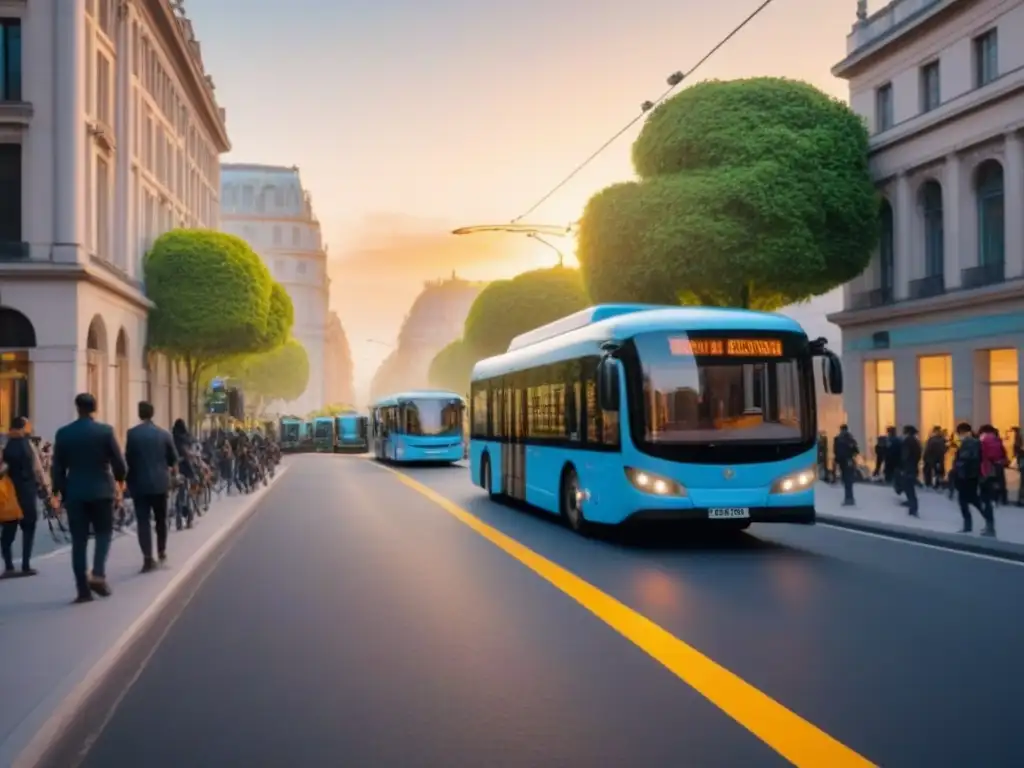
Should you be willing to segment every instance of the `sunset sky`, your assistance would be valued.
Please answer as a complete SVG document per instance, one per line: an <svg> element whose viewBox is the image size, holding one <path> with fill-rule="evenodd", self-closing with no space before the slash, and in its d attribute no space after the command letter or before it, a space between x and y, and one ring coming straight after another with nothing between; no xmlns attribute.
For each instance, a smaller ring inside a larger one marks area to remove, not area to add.
<svg viewBox="0 0 1024 768"><path fill-rule="evenodd" d="M555 253L519 237L451 236L448 231L458 225L507 221L520 214L665 88L665 78L675 70L686 70L759 3L755 0L710 3L687 0L326 0L192 0L186 3L227 118L234 149L224 160L298 165L322 223L332 258L332 301L351 339L359 383L365 383L388 349L367 339L390 341L424 280L452 273L487 280L556 262ZM856 0L777 0L695 75L695 79L778 75L804 79L837 96L846 97L846 86L828 71L845 53L845 38L855 18ZM629 148L636 130L619 141L529 219L540 223L565 223L578 218L589 195L606 185L630 176Z"/></svg>

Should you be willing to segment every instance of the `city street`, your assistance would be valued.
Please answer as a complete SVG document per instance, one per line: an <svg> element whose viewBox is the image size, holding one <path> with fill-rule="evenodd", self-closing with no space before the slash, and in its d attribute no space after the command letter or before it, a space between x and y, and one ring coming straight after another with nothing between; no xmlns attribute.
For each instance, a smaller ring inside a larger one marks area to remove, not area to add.
<svg viewBox="0 0 1024 768"><path fill-rule="evenodd" d="M1020 764L1024 734L1018 726L1019 681L1024 679L1024 577L1020 566L831 528L759 528L727 540L687 540L683 531L652 530L600 540L583 540L547 518L495 504L469 482L465 468L428 468L391 472L361 457L304 456L296 458L167 633L94 741L83 765L97 768L256 765L333 766L759 766L1006 766Z"/></svg>

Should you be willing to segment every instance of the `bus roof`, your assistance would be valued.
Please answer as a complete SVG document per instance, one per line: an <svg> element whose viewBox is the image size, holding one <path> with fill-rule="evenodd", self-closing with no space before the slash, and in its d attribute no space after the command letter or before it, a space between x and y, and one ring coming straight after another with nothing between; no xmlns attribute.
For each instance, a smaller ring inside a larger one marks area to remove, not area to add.
<svg viewBox="0 0 1024 768"><path fill-rule="evenodd" d="M530 367L588 355L601 355L601 343L608 341L624 341L638 334L650 332L681 332L689 330L708 330L729 331L752 330L804 333L803 328L794 320L784 315L739 309L618 304L593 307L515 338L506 353L480 361L474 366L472 380L486 379ZM531 343L522 343L532 336L536 340ZM588 317L598 319L580 324ZM567 330L558 332L559 325Z"/></svg>
<svg viewBox="0 0 1024 768"><path fill-rule="evenodd" d="M448 400L453 399L464 400L463 396L451 391L441 390L410 390L389 395L379 399L373 403L371 407L382 407L392 405L397 405L402 402L419 399L429 400L434 399L440 400L441 399Z"/></svg>
<svg viewBox="0 0 1024 768"><path fill-rule="evenodd" d="M334 416L320 416L314 418L313 422L328 421L334 422Z"/></svg>

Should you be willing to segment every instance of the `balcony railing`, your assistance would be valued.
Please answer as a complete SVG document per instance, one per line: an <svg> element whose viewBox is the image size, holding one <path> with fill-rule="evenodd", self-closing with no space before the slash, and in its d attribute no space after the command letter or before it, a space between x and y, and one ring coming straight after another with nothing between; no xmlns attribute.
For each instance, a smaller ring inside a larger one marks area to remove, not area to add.
<svg viewBox="0 0 1024 768"><path fill-rule="evenodd" d="M31 254L31 250L28 242L8 241L4 241L0 240L0 262L20 262L30 260Z"/></svg>
<svg viewBox="0 0 1024 768"><path fill-rule="evenodd" d="M994 285L1004 282L1005 278L1005 263L1001 261L968 268L962 270L961 284L963 289L971 289Z"/></svg>
<svg viewBox="0 0 1024 768"><path fill-rule="evenodd" d="M942 274L929 276L911 281L909 285L909 295L911 299L921 299L933 297L943 294L945 290L944 276Z"/></svg>
<svg viewBox="0 0 1024 768"><path fill-rule="evenodd" d="M856 310L861 310L874 308L888 305L894 302L893 292L891 288L879 288L854 294L851 296L851 309Z"/></svg>

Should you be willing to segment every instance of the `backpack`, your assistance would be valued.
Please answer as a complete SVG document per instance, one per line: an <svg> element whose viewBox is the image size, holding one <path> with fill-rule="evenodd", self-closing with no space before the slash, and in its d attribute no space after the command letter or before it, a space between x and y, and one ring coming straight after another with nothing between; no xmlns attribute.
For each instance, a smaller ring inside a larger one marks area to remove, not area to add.
<svg viewBox="0 0 1024 768"><path fill-rule="evenodd" d="M979 477L981 469L981 445L979 440L972 436L966 436L962 441L956 459L959 475L966 479L975 479Z"/></svg>

